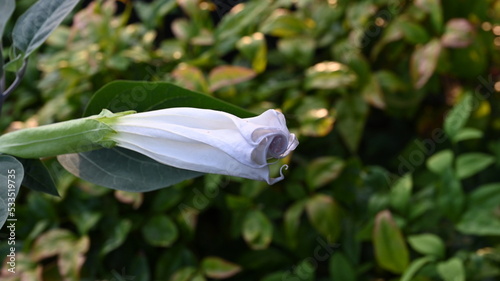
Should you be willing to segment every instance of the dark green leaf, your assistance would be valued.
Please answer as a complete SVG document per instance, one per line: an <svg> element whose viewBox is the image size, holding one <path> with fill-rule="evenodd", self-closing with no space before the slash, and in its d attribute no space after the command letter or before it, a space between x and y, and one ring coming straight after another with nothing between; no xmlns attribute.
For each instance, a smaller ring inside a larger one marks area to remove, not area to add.
<svg viewBox="0 0 500 281"><path fill-rule="evenodd" d="M354 266L343 253L339 252L335 252L331 258L329 262L329 266L330 276L332 281L357 281L356 274L356 269Z"/></svg>
<svg viewBox="0 0 500 281"><path fill-rule="evenodd" d="M24 58L28 57L34 50L38 48L73 9L80 0L39 0L24 13L17 21L14 27L12 36L13 36L13 45L24 53Z"/></svg>
<svg viewBox="0 0 500 281"><path fill-rule="evenodd" d="M0 1L0 42L2 41L3 33L4 33L4 29L7 23L15 9L16 3L15 5L15 0L4 0Z"/></svg>
<svg viewBox="0 0 500 281"><path fill-rule="evenodd" d="M200 176L202 173L180 169L161 164L139 153L121 148L113 148L111 149L103 149L77 154L68 154L58 156L58 160L64 168L72 173L76 176L93 183L115 189L134 192L144 192L163 188L185 180Z"/></svg>
<svg viewBox="0 0 500 281"><path fill-rule="evenodd" d="M42 162L38 159L20 159L20 162L24 165L25 175L22 185L32 190L43 192L55 196L59 196L57 189L53 180L48 170Z"/></svg>
<svg viewBox="0 0 500 281"><path fill-rule="evenodd" d="M411 174L407 173L402 177L397 180L392 186L389 200L392 207L403 214L407 212L411 196L413 183Z"/></svg>
<svg viewBox="0 0 500 281"><path fill-rule="evenodd" d="M108 253L119 247L125 240L132 227L132 222L126 219L118 220L113 220L111 225L106 226L106 230L109 231L106 235L106 240L105 238L104 243L101 247L100 252L100 256L104 256Z"/></svg>
<svg viewBox="0 0 500 281"><path fill-rule="evenodd" d="M9 212L9 209L13 206L9 206L9 203L15 203L15 199L17 196L20 187L24 177L24 170L22 164L15 158L11 156L5 155L0 155L0 228L3 226L8 217L15 219L15 212Z"/></svg>
<svg viewBox="0 0 500 281"><path fill-rule="evenodd" d="M360 142L368 113L368 106L360 96L356 95L348 96L341 99L336 105L337 113L337 127L344 142L351 152L356 152Z"/></svg>
<svg viewBox="0 0 500 281"><path fill-rule="evenodd" d="M402 234L401 231L394 221L390 212L386 210L378 213L375 219L375 224L373 234L373 242L375 250L375 254L376 260L379 266L394 273L401 273L405 271L409 263L409 253Z"/></svg>
<svg viewBox="0 0 500 281"><path fill-rule="evenodd" d="M322 158L317 158L309 164L307 171L306 179L307 183L311 189L316 189L330 182L338 177L344 167L345 163L341 158L335 157L320 157Z"/></svg>
<svg viewBox="0 0 500 281"><path fill-rule="evenodd" d="M242 118L251 117L256 115L243 109L228 103L203 94L197 93L174 85L170 83L158 82L130 81L116 81L107 84L95 93L86 108L84 116L88 116L98 114L104 108L114 112L133 110L141 112L174 107L189 107L211 109L223 111L233 114Z"/></svg>

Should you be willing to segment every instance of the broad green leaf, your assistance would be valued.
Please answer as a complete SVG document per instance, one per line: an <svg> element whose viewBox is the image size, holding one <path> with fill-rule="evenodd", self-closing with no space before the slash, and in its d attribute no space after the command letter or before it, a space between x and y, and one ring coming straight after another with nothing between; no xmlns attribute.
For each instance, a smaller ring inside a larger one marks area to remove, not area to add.
<svg viewBox="0 0 500 281"><path fill-rule="evenodd" d="M0 155L0 230L9 217L11 219L16 219L16 213L8 211L12 208L12 203L15 204L15 200L24 177L24 169L22 163L15 158L11 156L5 155Z"/></svg>
<svg viewBox="0 0 500 281"><path fill-rule="evenodd" d="M336 125L345 144L351 152L356 152L360 143L369 109L368 106L360 96L356 95L349 96L345 96L336 103L337 116L336 117L337 121Z"/></svg>
<svg viewBox="0 0 500 281"><path fill-rule="evenodd" d="M423 267L428 263L432 262L436 259L435 258L431 256L427 256L425 257L419 258L412 261L401 277L400 281L409 281L414 280L413 278L422 267Z"/></svg>
<svg viewBox="0 0 500 281"><path fill-rule="evenodd" d="M1 1L0 2L0 41L1 43L5 27L7 23L15 9L16 3L15 5L15 0L3 0ZM0 62L1 63L3 63L3 59L2 57L2 62Z"/></svg>
<svg viewBox="0 0 500 281"><path fill-rule="evenodd" d="M375 219L375 223L373 233L373 242L376 260L379 266L391 272L399 274L405 271L409 264L409 253L402 234L401 231L394 221L391 214L387 209L378 213Z"/></svg>
<svg viewBox="0 0 500 281"><path fill-rule="evenodd" d="M255 250L259 250L266 249L272 241L273 231L273 226L269 219L260 211L250 211L247 215L243 223L243 228L242 233L244 239L251 248Z"/></svg>
<svg viewBox="0 0 500 281"><path fill-rule="evenodd" d="M459 258L454 257L446 261L438 263L437 267L437 271L442 279L445 281L465 281L466 279L465 271L463 263Z"/></svg>
<svg viewBox="0 0 500 281"><path fill-rule="evenodd" d="M353 84L357 79L355 73L347 66L338 62L332 61L326 61L314 65L310 67L306 70L305 85L305 89L342 89L347 87Z"/></svg>
<svg viewBox="0 0 500 281"><path fill-rule="evenodd" d="M473 109L472 106L472 96L469 92L468 94L464 95L460 102L453 107L445 117L444 124L444 129L446 133L451 139L452 141L455 140L456 135L460 132L465 125Z"/></svg>
<svg viewBox="0 0 500 281"><path fill-rule="evenodd" d="M53 180L48 170L42 162L38 159L20 159L20 160L24 167L25 172L25 176L22 185L32 190L43 192L55 196L59 196L57 189Z"/></svg>
<svg viewBox="0 0 500 281"><path fill-rule="evenodd" d="M409 204L412 191L413 182L411 172L406 174L400 178L391 186L391 190L389 200L391 206L396 210L402 213L402 214L406 214L409 207Z"/></svg>
<svg viewBox="0 0 500 281"><path fill-rule="evenodd" d="M491 184L483 185L476 188L468 197L468 207L457 226L457 228L460 232L471 235L500 236L500 218L498 215L498 208L500 200L500 183L493 183Z"/></svg>
<svg viewBox="0 0 500 281"><path fill-rule="evenodd" d="M439 40L435 38L430 41L426 44L421 46L417 46L411 57L410 72L413 84L416 89L419 89L423 87L434 73L436 68L439 56L441 52L442 48L441 44Z"/></svg>
<svg viewBox="0 0 500 281"><path fill-rule="evenodd" d="M356 268L348 259L343 253L339 252L335 252L330 259L329 264L329 269L330 277L332 281L357 281L356 274Z"/></svg>
<svg viewBox="0 0 500 281"><path fill-rule="evenodd" d="M467 128L467 127L459 130L454 137L453 140L456 142L465 141L463 140L477 139L482 138L484 134L483 133L482 131L474 128Z"/></svg>
<svg viewBox="0 0 500 281"><path fill-rule="evenodd" d="M428 158L427 162L426 163L428 169L434 173L439 175L440 174L447 169L451 167L453 167L453 152L450 150L442 150Z"/></svg>
<svg viewBox="0 0 500 281"><path fill-rule="evenodd" d="M307 200L306 207L306 212L310 221L311 225L331 243L335 242L338 238L340 234L341 230L341 211L340 207L336 201L331 197L327 195L321 194L317 194Z"/></svg>
<svg viewBox="0 0 500 281"><path fill-rule="evenodd" d="M110 149L102 149L76 154L67 154L58 156L58 160L64 168L76 176L95 184L118 190L137 192L144 192L158 189L173 185L182 181L200 176L202 173L180 169L165 165L157 162L139 153L121 148L114 148Z"/></svg>
<svg viewBox="0 0 500 281"><path fill-rule="evenodd" d="M223 279L231 277L238 273L243 269L239 265L229 262L221 258L217 257L205 257L201 263L201 267L206 276L210 278Z"/></svg>
<svg viewBox="0 0 500 281"><path fill-rule="evenodd" d="M445 246L443 242L440 237L434 234L420 234L418 235L413 235L408 237L408 242L414 250L423 255L433 256L437 259L440 259L444 258L445 252Z"/></svg>
<svg viewBox="0 0 500 281"><path fill-rule="evenodd" d="M162 247L167 247L173 244L178 237L178 231L176 226L168 216L164 215L157 215L147 220L146 224L142 227L142 233L145 239L150 245Z"/></svg>
<svg viewBox="0 0 500 281"><path fill-rule="evenodd" d="M316 189L328 183L337 178L342 171L345 165L344 161L340 158L336 157L327 157L323 157L317 158L310 163L307 169L306 181L310 189Z"/></svg>
<svg viewBox="0 0 500 281"><path fill-rule="evenodd" d="M219 110L227 112L243 118L256 116L255 114L226 102L215 98L179 87L170 83L160 82L130 81L116 81L107 84L96 92L90 101L84 113L84 116L99 114L104 107L113 112L117 112L129 110L133 110L141 112L174 107L190 107Z"/></svg>
<svg viewBox="0 0 500 281"><path fill-rule="evenodd" d="M211 70L208 78L211 92L215 91L223 87L237 84L252 79L257 74L253 70L248 68L239 66L223 65L224 66L219 66Z"/></svg>
<svg viewBox="0 0 500 281"><path fill-rule="evenodd" d="M24 53L24 58L28 57L34 50L38 48L66 17L73 9L80 0L39 0L26 11L17 21L14 27L12 36L14 46Z"/></svg>
<svg viewBox="0 0 500 281"><path fill-rule="evenodd" d="M462 179L467 178L485 169L496 161L494 156L482 153L467 153L457 156L456 166L457 174L458 178Z"/></svg>

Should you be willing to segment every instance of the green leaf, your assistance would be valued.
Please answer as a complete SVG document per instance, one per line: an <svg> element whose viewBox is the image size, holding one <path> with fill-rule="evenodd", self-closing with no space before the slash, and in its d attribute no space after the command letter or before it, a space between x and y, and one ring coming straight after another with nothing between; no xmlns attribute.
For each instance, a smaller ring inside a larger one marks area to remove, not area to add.
<svg viewBox="0 0 500 281"><path fill-rule="evenodd" d="M209 109L224 111L243 118L256 116L255 114L233 105L206 95L194 92L177 86L170 83L160 82L130 81L115 81L107 84L97 91L91 99L83 115L88 116L98 114L104 108L114 112L133 110L140 112L176 107L189 107Z"/></svg>
<svg viewBox="0 0 500 281"><path fill-rule="evenodd" d="M447 135L454 141L456 136L461 130L465 125L472 111L472 94L466 94L460 101L459 103L454 106L446 116L444 122L444 129Z"/></svg>
<svg viewBox="0 0 500 281"><path fill-rule="evenodd" d="M186 170L176 168L159 163L139 153L125 149L116 147L111 149L104 149L76 154L68 154L58 156L58 160L64 168L76 176L93 183L115 189L119 190L135 192L144 192L158 189L173 185L182 181L200 176L202 173Z"/></svg>
<svg viewBox="0 0 500 281"><path fill-rule="evenodd" d="M483 133L481 130L473 128L461 128L456 134L453 139L456 142L465 141L463 140L477 139L482 138L484 134Z"/></svg>
<svg viewBox="0 0 500 281"><path fill-rule="evenodd" d="M452 151L450 150L442 150L428 158L427 162L426 163L428 169L434 173L439 175L440 174L447 169L453 167L453 158L454 156Z"/></svg>
<svg viewBox="0 0 500 281"><path fill-rule="evenodd" d="M284 222L285 234L288 242L291 248L295 248L298 244L298 230L300 225L301 219L300 219L304 210L306 202L304 199L299 201L295 202L292 206L288 208L284 215Z"/></svg>
<svg viewBox="0 0 500 281"><path fill-rule="evenodd" d="M339 252L335 252L330 259L329 263L329 267L330 277L332 281L357 281L356 274L356 270L354 266L343 253Z"/></svg>
<svg viewBox="0 0 500 281"><path fill-rule="evenodd" d="M400 22L400 27L402 30L404 37L409 43L414 44L424 44L429 40L429 36L425 29L421 26L419 24L404 20Z"/></svg>
<svg viewBox="0 0 500 281"><path fill-rule="evenodd" d="M188 266L190 267L185 267L178 270L177 270L169 280L170 281L202 281L206 280L198 271L195 267Z"/></svg>
<svg viewBox="0 0 500 281"><path fill-rule="evenodd" d="M248 68L239 66L223 65L224 66L219 66L211 70L208 80L209 80L210 90L212 92L226 86L233 85L252 79L257 74L253 70Z"/></svg>
<svg viewBox="0 0 500 281"><path fill-rule="evenodd" d="M331 243L335 242L338 238L340 234L341 230L341 210L336 201L331 197L327 195L321 194L317 194L307 200L306 207L306 212L310 221L311 225Z"/></svg>
<svg viewBox="0 0 500 281"><path fill-rule="evenodd" d="M305 89L338 89L345 88L351 85L353 85L357 78L354 72L347 66L338 62L332 61L325 61L310 67L306 70L305 85Z"/></svg>
<svg viewBox="0 0 500 281"><path fill-rule="evenodd" d="M387 209L378 213L375 219L375 223L373 233L373 242L376 260L379 266L394 273L400 274L405 271L409 263L409 253L402 234L401 231L394 221L391 214Z"/></svg>
<svg viewBox="0 0 500 281"><path fill-rule="evenodd" d="M5 223L8 218L15 219L16 213L8 211L13 207L11 203L15 204L15 200L24 177L24 169L22 164L15 158L11 156L5 155L0 155L0 229Z"/></svg>
<svg viewBox="0 0 500 281"><path fill-rule="evenodd" d="M219 279L223 279L231 277L238 273L243 269L239 265L232 263L218 257L205 257L201 263L201 267L205 275L210 278Z"/></svg>
<svg viewBox="0 0 500 281"><path fill-rule="evenodd" d="M418 235L413 235L408 237L408 242L414 250L421 254L436 257L434 258L440 259L444 258L445 252L445 246L443 242L439 236L432 234L420 234Z"/></svg>
<svg viewBox="0 0 500 281"><path fill-rule="evenodd" d="M411 195L413 183L412 180L412 176L409 172L400 178L392 185L389 200L391 206L398 211L404 214L407 212Z"/></svg>
<svg viewBox="0 0 500 281"><path fill-rule="evenodd" d="M440 262L437 266L437 271L441 277L445 281L465 281L466 279L465 271L463 263L459 258L454 257L444 262Z"/></svg>
<svg viewBox="0 0 500 281"><path fill-rule="evenodd" d="M185 64L179 64L178 67L171 72L172 77L174 77L177 83L182 86L191 90L196 91L204 92L204 93L208 92L208 85L202 71L197 67Z"/></svg>
<svg viewBox="0 0 500 281"><path fill-rule="evenodd" d="M412 261L411 263L405 271L400 280L401 281L409 281L414 280L413 278L416 274L424 265L433 261L434 261L434 257L430 256L426 256L426 257L419 258Z"/></svg>
<svg viewBox="0 0 500 281"><path fill-rule="evenodd" d="M110 222L106 222L106 230L110 232L106 234L104 242L100 249L100 256L104 256L115 249L122 245L126 238L132 227L132 222L127 219L117 220L114 219Z"/></svg>
<svg viewBox="0 0 500 281"><path fill-rule="evenodd" d="M340 158L336 157L330 157L321 157L314 160L308 165L306 177L306 181L310 189L316 189L328 183L337 178L342 171L345 165L344 161Z"/></svg>
<svg viewBox="0 0 500 281"><path fill-rule="evenodd" d="M2 39L5 27L16 7L15 0L4 0L0 1L0 41L1 43ZM0 62L0 63L4 63L2 62L4 61Z"/></svg>
<svg viewBox="0 0 500 281"><path fill-rule="evenodd" d="M173 244L178 237L178 231L176 226L168 216L164 215L158 215L149 219L142 229L142 233L145 239L150 245L162 247L167 247Z"/></svg>
<svg viewBox="0 0 500 281"><path fill-rule="evenodd" d="M477 187L468 197L468 207L457 226L457 228L460 232L471 235L500 236L500 217L499 212L500 192L500 183L494 183Z"/></svg>
<svg viewBox="0 0 500 281"><path fill-rule="evenodd" d="M467 178L485 169L496 161L494 156L482 153L467 153L457 156L456 166L457 174L458 178L462 179Z"/></svg>
<svg viewBox="0 0 500 281"><path fill-rule="evenodd" d="M157 280L169 280L174 273L178 270L185 267L192 267L197 266L198 262L196 256L182 245L173 244L175 245L166 251L156 260L155 264L156 270L154 275Z"/></svg>
<svg viewBox="0 0 500 281"><path fill-rule="evenodd" d="M248 213L243 223L243 228L242 233L244 239L251 248L255 250L259 250L266 249L272 241L273 230L273 226L269 219L260 211L255 210Z"/></svg>
<svg viewBox="0 0 500 281"><path fill-rule="evenodd" d="M275 14L271 15L267 20L263 22L260 28L260 31L266 34L278 37L292 37L306 32L307 30L315 25L313 21L310 19L305 20L300 18L293 14L281 14L275 10Z"/></svg>
<svg viewBox="0 0 500 281"><path fill-rule="evenodd" d="M12 36L13 36L13 45L24 53L24 58L28 57L34 50L38 48L73 9L80 0L39 0L26 11L17 21L14 27Z"/></svg>
<svg viewBox="0 0 500 281"><path fill-rule="evenodd" d="M440 178L436 187L436 199L437 205L441 212L451 220L455 222L459 220L463 210L465 203L465 197L461 182L451 167L441 172Z"/></svg>
<svg viewBox="0 0 500 281"><path fill-rule="evenodd" d="M337 112L337 123L336 125L345 144L351 152L356 152L360 142L368 113L368 106L360 96L356 95L346 96L337 102L336 108Z"/></svg>
<svg viewBox="0 0 500 281"><path fill-rule="evenodd" d="M55 196L59 196L56 186L48 170L45 166L40 160L36 159L19 159L23 165L25 172L25 176L22 184L29 189L37 191L42 192Z"/></svg>

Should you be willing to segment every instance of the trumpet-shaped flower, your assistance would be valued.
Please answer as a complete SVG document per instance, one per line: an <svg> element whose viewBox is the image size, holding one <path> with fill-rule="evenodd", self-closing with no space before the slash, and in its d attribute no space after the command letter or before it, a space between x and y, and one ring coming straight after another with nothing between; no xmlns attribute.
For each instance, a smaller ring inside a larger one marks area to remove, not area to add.
<svg viewBox="0 0 500 281"><path fill-rule="evenodd" d="M298 142L294 134L289 133L283 114L275 110L269 110L256 117L242 119L227 113L213 110L190 108L171 108L122 116L116 119L110 124L115 132L110 138L118 146L138 152L164 164L179 168L207 173L223 174L265 181L272 184L284 178L281 172L279 178L270 178L269 171L269 159L278 159L286 156L297 147Z"/></svg>

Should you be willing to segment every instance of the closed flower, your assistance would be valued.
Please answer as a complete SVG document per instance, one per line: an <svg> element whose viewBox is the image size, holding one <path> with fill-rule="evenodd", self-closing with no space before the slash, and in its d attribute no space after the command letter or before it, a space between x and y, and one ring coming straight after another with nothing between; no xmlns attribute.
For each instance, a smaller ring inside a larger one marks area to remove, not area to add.
<svg viewBox="0 0 500 281"><path fill-rule="evenodd" d="M220 111L191 108L172 108L122 116L114 120L110 125L116 133L110 137L118 146L138 152L164 164L179 168L207 173L221 174L235 176L257 180L263 180L271 184L283 179L281 172L279 178L271 178L269 174L269 167L271 159L278 159L286 156L297 147L298 142L295 136L288 131L283 114L275 110L269 110L256 117L242 119L230 114Z"/></svg>

